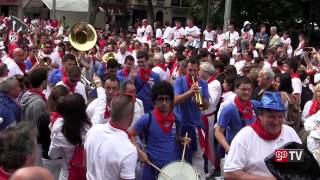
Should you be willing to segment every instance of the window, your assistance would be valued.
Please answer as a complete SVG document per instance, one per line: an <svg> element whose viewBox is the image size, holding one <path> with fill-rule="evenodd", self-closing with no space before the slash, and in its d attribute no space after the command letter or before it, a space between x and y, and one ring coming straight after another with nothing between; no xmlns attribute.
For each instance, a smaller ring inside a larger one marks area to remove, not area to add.
<svg viewBox="0 0 320 180"><path fill-rule="evenodd" d="M180 0L172 0L171 3L172 6L180 6Z"/></svg>

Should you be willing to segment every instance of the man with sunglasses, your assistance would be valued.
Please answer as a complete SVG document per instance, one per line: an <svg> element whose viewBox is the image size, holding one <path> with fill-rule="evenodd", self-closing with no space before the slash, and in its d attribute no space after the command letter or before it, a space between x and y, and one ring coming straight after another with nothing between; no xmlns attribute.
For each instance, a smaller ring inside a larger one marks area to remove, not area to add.
<svg viewBox="0 0 320 180"><path fill-rule="evenodd" d="M79 67L75 66L68 69L67 74L67 76L63 77L62 76L62 81L59 82L55 85L63 85L66 87L68 87L71 93L78 93L83 96L84 99L87 104L87 97L86 93L85 86L84 84L80 82L81 76L81 71Z"/></svg>
<svg viewBox="0 0 320 180"><path fill-rule="evenodd" d="M139 135L143 135L146 146L146 152L144 152L138 148L138 152L141 161L147 163L151 162L160 168L173 161L179 160L181 157L180 140L182 140L179 134L178 127L179 122L176 117L173 113L173 107L174 93L173 86L169 82L165 81L161 81L152 88L151 95L155 107L153 111L144 115L135 122L131 128L129 128L129 133L134 137ZM158 173L154 168L147 164L143 168L142 176L139 180L155 180ZM132 138L135 145L136 143L136 139Z"/></svg>
<svg viewBox="0 0 320 180"><path fill-rule="evenodd" d="M62 63L62 61L58 52L54 51L53 50L53 44L54 44L51 40L47 40L44 45L44 46L39 53L39 57L41 58L46 57L50 57L51 61L51 67L56 68L57 68L61 67Z"/></svg>

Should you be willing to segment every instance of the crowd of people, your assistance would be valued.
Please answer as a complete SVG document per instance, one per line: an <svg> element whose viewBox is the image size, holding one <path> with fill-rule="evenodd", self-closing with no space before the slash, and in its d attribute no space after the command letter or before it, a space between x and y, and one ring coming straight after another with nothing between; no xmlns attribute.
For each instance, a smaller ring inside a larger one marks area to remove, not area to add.
<svg viewBox="0 0 320 180"><path fill-rule="evenodd" d="M60 22L55 18L47 21L38 19L25 18L24 21L29 30L23 31L13 28L13 19L0 17L0 26L0 179L28 177L28 172L33 172L46 179L79 179L102 180L132 179L153 180L162 174L154 167L163 168L174 161L180 161L182 156L192 167L202 180L218 174L224 179L276 179L265 164L264 159L282 146L290 142L304 144L320 165L320 84L320 52L315 48L308 46L308 38L303 34L299 34L299 47L292 47L289 32L284 31L280 37L276 27L272 25L268 31L266 25L261 25L258 32L254 32L249 21L245 21L239 32L235 26L230 24L227 31L209 25L202 31L189 19L186 27L182 27L180 21L175 21L174 28L166 21L163 27L158 21L153 28L146 19L137 24L135 33L116 33L109 29L96 29L97 44L88 51L80 51L71 45L69 35L72 30L64 17ZM73 171L80 159L85 162L84 171L80 170L76 177Z"/></svg>

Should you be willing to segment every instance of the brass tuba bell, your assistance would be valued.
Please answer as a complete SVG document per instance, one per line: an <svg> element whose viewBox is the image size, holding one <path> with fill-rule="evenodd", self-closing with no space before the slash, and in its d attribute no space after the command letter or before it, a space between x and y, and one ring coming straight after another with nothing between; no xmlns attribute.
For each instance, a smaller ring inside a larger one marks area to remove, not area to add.
<svg viewBox="0 0 320 180"><path fill-rule="evenodd" d="M87 51L94 47L96 44L97 39L97 35L95 30L93 26L85 22L81 22L74 25L73 25L70 31L69 38L71 45L76 49L80 51Z"/></svg>
<svg viewBox="0 0 320 180"><path fill-rule="evenodd" d="M109 52L105 53L102 57L102 61L106 63L108 62L108 60L112 59L116 59L115 53L111 52Z"/></svg>

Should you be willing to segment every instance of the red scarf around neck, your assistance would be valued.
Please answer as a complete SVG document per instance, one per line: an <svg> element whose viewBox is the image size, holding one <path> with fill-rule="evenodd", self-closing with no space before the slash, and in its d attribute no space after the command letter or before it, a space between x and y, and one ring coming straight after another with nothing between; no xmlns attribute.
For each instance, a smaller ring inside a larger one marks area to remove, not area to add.
<svg viewBox="0 0 320 180"><path fill-rule="evenodd" d="M123 76L128 77L130 73L130 69L126 68L123 68L122 71Z"/></svg>
<svg viewBox="0 0 320 180"><path fill-rule="evenodd" d="M114 124L111 120L109 123L111 127L116 128L114 129L118 129L124 131L127 135L130 140L131 138L131 136L126 129L122 128L116 124Z"/></svg>
<svg viewBox="0 0 320 180"><path fill-rule="evenodd" d="M277 139L280 136L281 132L281 131L277 134L276 135L272 135L265 131L262 126L261 124L261 120L260 119L256 119L256 120L251 126L254 130L262 139L267 140L273 140Z"/></svg>
<svg viewBox="0 0 320 180"><path fill-rule="evenodd" d="M26 72L26 67L24 63L17 63L19 62L15 63L18 65L20 70L25 74Z"/></svg>
<svg viewBox="0 0 320 180"><path fill-rule="evenodd" d="M250 100L244 101L246 102L241 101L239 97L237 96L236 95L234 102L237 107L238 111L240 112L244 119L253 119L253 108L252 104Z"/></svg>
<svg viewBox="0 0 320 180"><path fill-rule="evenodd" d="M167 116L165 115L161 112L160 111L156 106L153 111L153 113L158 124L162 130L166 133L167 133L171 130L175 119L172 110Z"/></svg>
<svg viewBox="0 0 320 180"><path fill-rule="evenodd" d="M187 73L186 78L187 84L189 89L190 89L193 83L193 82L189 75Z"/></svg>
<svg viewBox="0 0 320 180"><path fill-rule="evenodd" d="M111 112L110 112L107 104L105 108L104 118L107 119L111 116Z"/></svg>
<svg viewBox="0 0 320 180"><path fill-rule="evenodd" d="M272 62L273 61L268 58L267 61L270 65L270 67L274 67L273 66L274 61Z"/></svg>
<svg viewBox="0 0 320 180"><path fill-rule="evenodd" d="M317 99L313 100L313 101L309 111L309 116L316 114L320 109L320 105Z"/></svg>
<svg viewBox="0 0 320 180"><path fill-rule="evenodd" d="M151 69L147 68L147 69L140 68L139 70L139 74L142 81L147 82L149 79L150 74L151 76Z"/></svg>
<svg viewBox="0 0 320 180"><path fill-rule="evenodd" d="M62 79L63 83L68 87L70 91L74 93L75 92L75 88L77 84L78 83L71 83L69 80L67 76L63 76Z"/></svg>
<svg viewBox="0 0 320 180"><path fill-rule="evenodd" d="M291 73L291 78L299 78L299 74L297 73Z"/></svg>
<svg viewBox="0 0 320 180"><path fill-rule="evenodd" d="M37 62L36 58L33 56L34 57L30 56L29 57L29 58L32 64L32 66L36 64Z"/></svg>
<svg viewBox="0 0 320 180"><path fill-rule="evenodd" d="M50 116L50 120L52 125L55 123L57 119L61 117L61 115L57 112L51 112Z"/></svg>
<svg viewBox="0 0 320 180"><path fill-rule="evenodd" d="M208 80L207 82L208 84L215 80L216 80L216 76L211 76Z"/></svg>
<svg viewBox="0 0 320 180"><path fill-rule="evenodd" d="M165 64L163 64L160 63L156 65L162 69L162 70L166 72L167 68Z"/></svg>
<svg viewBox="0 0 320 180"><path fill-rule="evenodd" d="M67 77L67 73L64 67L61 68L62 78L64 77Z"/></svg>
<svg viewBox="0 0 320 180"><path fill-rule="evenodd" d="M47 101L45 96L42 92L42 91L39 90L34 88L30 88L29 91L30 92L38 95L46 102Z"/></svg>

